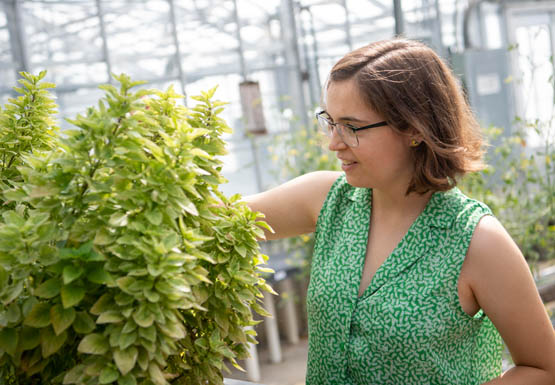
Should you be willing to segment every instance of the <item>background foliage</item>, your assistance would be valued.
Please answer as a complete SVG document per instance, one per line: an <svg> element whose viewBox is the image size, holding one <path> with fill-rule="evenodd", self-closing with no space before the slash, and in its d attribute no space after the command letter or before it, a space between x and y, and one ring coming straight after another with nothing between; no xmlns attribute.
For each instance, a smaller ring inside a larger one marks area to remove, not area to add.
<svg viewBox="0 0 555 385"><path fill-rule="evenodd" d="M489 205L494 213L509 232L529 262L533 266L536 261L555 259L555 157L554 136L550 125L543 124L539 121L528 122L517 118L515 124L517 128L512 135L504 134L501 128L491 127L485 129L486 137L493 144L486 156L487 168L481 172L468 175L461 181L460 188L471 197L478 199ZM537 148L528 148L527 137L531 130L541 137L541 146Z"/></svg>
<svg viewBox="0 0 555 385"><path fill-rule="evenodd" d="M270 149L277 179L281 182L314 171L325 170L340 171L340 164L337 158L327 147L328 139L319 129L316 119L313 119L310 126L276 136ZM300 267L304 273L308 274L312 252L314 247L314 234L305 234L300 236L286 239L285 241L289 252L292 257L291 263Z"/></svg>
<svg viewBox="0 0 555 385"><path fill-rule="evenodd" d="M77 127L55 137L52 116L55 106L46 89L54 85L41 82L41 75L22 74L20 95L0 111L3 129L0 143L2 199L0 233L0 380L13 384L169 384L221 384L225 358L237 366L236 359L247 356L246 343L255 339L244 327L254 325L250 309L266 314L257 302L261 296L260 289L271 291L259 274L267 257L261 254L255 237L263 237L259 215L250 211L236 196L228 199L218 191L218 186L225 181L220 172L222 166L217 157L226 151L220 136L231 129L218 116L224 103L212 100L215 88L195 98L199 103L190 110L175 104L180 97L171 88L164 92L144 89L135 92L131 89L140 84L123 75L115 78L121 86L104 85L105 97L71 122Z"/></svg>

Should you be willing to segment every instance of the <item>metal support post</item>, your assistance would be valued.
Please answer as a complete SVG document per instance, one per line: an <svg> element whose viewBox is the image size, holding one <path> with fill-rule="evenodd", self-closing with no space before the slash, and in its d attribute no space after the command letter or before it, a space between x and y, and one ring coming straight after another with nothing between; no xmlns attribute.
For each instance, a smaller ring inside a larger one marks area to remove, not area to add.
<svg viewBox="0 0 555 385"><path fill-rule="evenodd" d="M301 122L305 127L309 127L309 121L307 113L307 107L303 87L302 71L298 44L297 29L295 18L295 9L293 0L281 0L280 9L280 15L282 39L284 46L284 51L287 67L288 67L289 87L293 103L292 107Z"/></svg>
<svg viewBox="0 0 555 385"><path fill-rule="evenodd" d="M404 34L404 24L401 0L393 0L393 7L395 22L395 36L399 36Z"/></svg>
<svg viewBox="0 0 555 385"><path fill-rule="evenodd" d="M248 77L248 74L244 56L244 52L241 34L241 27L240 20L238 15L238 11L237 0L233 0L233 14L234 20L236 24L236 38L238 42L238 48L237 48L240 64L240 69L243 82L246 81ZM260 160L258 154L258 147L256 142L256 138L253 134L249 139L251 146L251 150L253 157L255 176L256 183L258 192L263 192L262 174L260 164Z"/></svg>
<svg viewBox="0 0 555 385"><path fill-rule="evenodd" d="M185 74L182 67L181 58L182 58L178 36L177 29L176 16L174 0L168 0L170 12L170 17L172 33L174 43L175 47L175 57L178 74L183 93L185 106L187 106L186 79Z"/></svg>
<svg viewBox="0 0 555 385"><path fill-rule="evenodd" d="M438 46L437 48L441 56L446 57L446 53L444 49L444 45L442 39L443 34L442 31L442 20L441 11L440 7L439 0L435 0L436 22L435 26L436 26L435 30L437 38L437 42Z"/></svg>
<svg viewBox="0 0 555 385"><path fill-rule="evenodd" d="M265 310L269 312L272 316L264 319L264 323L268 340L269 349L270 355L270 359L272 363L278 363L282 361L282 357L280 343L279 335L276 316L277 316L274 301L273 295L269 293L264 293L264 304Z"/></svg>
<svg viewBox="0 0 555 385"><path fill-rule="evenodd" d="M299 329L298 322L297 313L294 301L294 291L292 283L292 277L288 277L281 282L281 292L282 300L286 302L284 304L285 326L285 330L287 337L288 342L292 344L297 344L299 341Z"/></svg>
<svg viewBox="0 0 555 385"><path fill-rule="evenodd" d="M113 82L112 76L112 72L111 63L107 41L107 37L105 28L104 13L101 2L101 0L96 0L96 3L98 15L100 31L102 42L102 50L105 63L106 61L108 82L111 83Z"/></svg>
<svg viewBox="0 0 555 385"><path fill-rule="evenodd" d="M311 9L307 6L307 10L310 16L310 30L313 41L313 49L314 73L316 81L318 92L318 102L321 98L321 90L323 85L320 78L319 69L319 53L316 33L314 23L314 18Z"/></svg>
<svg viewBox="0 0 555 385"><path fill-rule="evenodd" d="M346 42L350 51L352 51L353 47L351 33L351 27L350 22L349 11L347 5L347 0L342 0L342 4L344 8L345 14L345 24Z"/></svg>
<svg viewBox="0 0 555 385"><path fill-rule="evenodd" d="M318 87L314 84L312 72L317 72L315 71L311 72L310 67L311 67L309 49L308 44L308 40L306 37L306 32L303 20L301 19L300 28L299 28L301 40L303 42L302 46L303 50L302 50L305 68L308 79L308 84L307 84L310 103L310 107L317 105L319 101L316 96L316 93L313 88ZM304 7L300 9L302 13L306 8Z"/></svg>
<svg viewBox="0 0 555 385"><path fill-rule="evenodd" d="M3 2L6 15L11 50L13 59L15 63L15 74L16 78L19 78L19 72L23 71L30 72L30 64L28 59L23 26L24 24L21 9L21 1L17 0L7 0Z"/></svg>
<svg viewBox="0 0 555 385"><path fill-rule="evenodd" d="M241 27L240 20L238 15L238 11L237 0L233 0L233 12L234 20L236 24L236 36L238 43L238 49L237 47L240 63L240 68L243 81L247 80L247 74L246 65L244 57L244 52L241 34Z"/></svg>
<svg viewBox="0 0 555 385"><path fill-rule="evenodd" d="M250 357L245 360L245 364L247 373L248 380L256 382L260 381L261 377L260 369L256 345L248 342L248 349ZM252 330L253 328L252 326L248 326L245 330Z"/></svg>

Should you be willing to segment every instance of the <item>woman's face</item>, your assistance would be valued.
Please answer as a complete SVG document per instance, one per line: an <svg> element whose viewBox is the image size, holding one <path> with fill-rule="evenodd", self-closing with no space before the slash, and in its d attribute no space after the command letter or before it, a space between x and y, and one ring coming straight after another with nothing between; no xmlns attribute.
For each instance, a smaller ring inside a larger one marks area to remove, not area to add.
<svg viewBox="0 0 555 385"><path fill-rule="evenodd" d="M350 147L344 144L335 129L329 144L329 149L336 152L336 156L340 159L348 182L353 186L388 190L395 187L405 190L412 177L414 168L410 155L409 137L397 134L389 125L357 131L359 147ZM354 79L335 82L331 82L327 89L325 101L326 111L334 122L348 123L357 127L372 124L384 120L365 103L357 87Z"/></svg>

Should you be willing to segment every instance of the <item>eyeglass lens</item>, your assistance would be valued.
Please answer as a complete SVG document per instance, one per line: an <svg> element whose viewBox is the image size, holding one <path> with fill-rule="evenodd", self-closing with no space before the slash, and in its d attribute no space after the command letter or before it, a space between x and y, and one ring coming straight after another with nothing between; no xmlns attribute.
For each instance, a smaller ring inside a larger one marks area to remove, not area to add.
<svg viewBox="0 0 555 385"><path fill-rule="evenodd" d="M328 137L331 137L334 129L337 129L338 133L340 137L344 143L350 146L358 146L358 139L356 133L351 129L339 123L333 123L327 118L321 115L318 115L318 121L319 125L323 130Z"/></svg>

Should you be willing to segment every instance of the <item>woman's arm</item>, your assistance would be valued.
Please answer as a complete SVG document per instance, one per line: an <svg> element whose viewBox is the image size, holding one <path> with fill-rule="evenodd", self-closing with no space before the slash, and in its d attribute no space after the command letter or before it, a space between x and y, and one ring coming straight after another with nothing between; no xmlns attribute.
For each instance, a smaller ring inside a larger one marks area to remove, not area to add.
<svg viewBox="0 0 555 385"><path fill-rule="evenodd" d="M265 216L265 221L273 228L274 234L265 230L266 239L276 239L294 236L314 231L319 213L327 194L335 180L339 177L340 173L331 171L318 171L303 175L270 190L250 196L245 197L245 201L252 210L262 212Z"/></svg>
<svg viewBox="0 0 555 385"><path fill-rule="evenodd" d="M555 385L555 332L544 307L527 264L519 249L500 223L494 217L484 216L476 227L463 267L468 274L470 287L478 303L496 327L509 349L515 366L500 377L489 382L487 384Z"/></svg>

